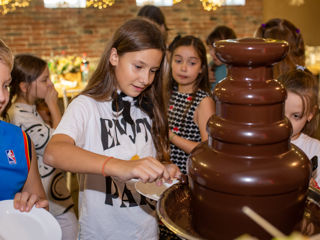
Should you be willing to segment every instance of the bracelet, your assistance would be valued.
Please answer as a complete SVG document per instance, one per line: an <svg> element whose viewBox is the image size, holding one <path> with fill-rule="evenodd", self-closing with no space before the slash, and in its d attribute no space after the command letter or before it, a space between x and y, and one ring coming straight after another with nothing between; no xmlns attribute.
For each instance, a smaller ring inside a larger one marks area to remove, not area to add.
<svg viewBox="0 0 320 240"><path fill-rule="evenodd" d="M107 176L104 171L105 166L109 160L113 158L114 157L107 157L104 161L102 165L101 172L104 177L106 177Z"/></svg>
<svg viewBox="0 0 320 240"><path fill-rule="evenodd" d="M169 141L173 141L171 140L176 136L173 132L170 137L169 135Z"/></svg>

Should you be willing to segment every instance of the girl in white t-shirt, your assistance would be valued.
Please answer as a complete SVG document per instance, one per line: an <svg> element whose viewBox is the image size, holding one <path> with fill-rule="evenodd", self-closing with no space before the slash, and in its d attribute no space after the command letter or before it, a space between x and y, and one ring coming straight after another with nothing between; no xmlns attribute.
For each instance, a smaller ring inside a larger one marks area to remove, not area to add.
<svg viewBox="0 0 320 240"><path fill-rule="evenodd" d="M287 98L285 102L285 114L291 123L293 131L291 137L291 142L303 150L310 160L316 156L320 161L320 140L311 137L317 128L318 126L318 118L317 116L319 111L318 106L318 89L316 80L312 74L306 69L298 65L297 69L284 74L279 77L279 81L284 85L287 91ZM318 188L320 184L320 167L319 165L314 174L310 184Z"/></svg>
<svg viewBox="0 0 320 240"><path fill-rule="evenodd" d="M168 181L181 176L178 167L171 163L161 164L169 161L168 128L162 94L163 61L165 53L165 43L157 26L145 19L137 18L125 22L115 33L111 41L105 50L96 69L83 92L71 102L47 147L45 154L45 162L55 167L74 172L80 173L79 216L80 228L79 239L114 239L158 239L158 233L157 220L155 216L155 203L137 192L131 179L138 179L143 182Z"/></svg>

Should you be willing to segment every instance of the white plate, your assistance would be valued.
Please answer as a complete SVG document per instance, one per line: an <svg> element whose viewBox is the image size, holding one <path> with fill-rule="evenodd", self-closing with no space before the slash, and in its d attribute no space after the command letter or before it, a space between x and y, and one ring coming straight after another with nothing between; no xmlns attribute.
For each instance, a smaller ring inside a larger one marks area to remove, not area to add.
<svg viewBox="0 0 320 240"><path fill-rule="evenodd" d="M20 239L27 240L61 240L62 234L60 226L54 217L47 211L45 209L33 207L31 211L27 213L14 209L13 204L13 200L7 200L3 201L0 201L0 240L16 240Z"/></svg>
<svg viewBox="0 0 320 240"><path fill-rule="evenodd" d="M142 195L153 200L157 201L159 200L161 195L166 189L179 182L179 180L175 180L177 179L173 180L171 184L167 183L163 183L163 185L159 186L154 182L150 183L144 183L139 181L135 183L135 187L137 191L138 192Z"/></svg>

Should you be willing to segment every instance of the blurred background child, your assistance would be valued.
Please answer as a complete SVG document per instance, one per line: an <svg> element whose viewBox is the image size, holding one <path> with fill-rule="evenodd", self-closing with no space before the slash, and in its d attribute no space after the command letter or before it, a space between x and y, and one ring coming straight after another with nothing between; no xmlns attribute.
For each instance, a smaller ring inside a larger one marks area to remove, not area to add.
<svg viewBox="0 0 320 240"><path fill-rule="evenodd" d="M137 15L138 16L147 18L152 21L159 25L161 31L164 39L166 43L168 36L168 30L169 30L166 24L165 16L164 15L159 7L152 5L144 5L139 11Z"/></svg>
<svg viewBox="0 0 320 240"><path fill-rule="evenodd" d="M289 49L288 53L284 59L278 63L273 66L273 74L274 78L278 78L280 75L292 70L296 70L296 65L305 67L305 47L303 37L300 31L296 26L286 19L274 18L264 23L260 26L255 34L255 37L276 39L279 40L286 40L289 44Z"/></svg>
<svg viewBox="0 0 320 240"><path fill-rule="evenodd" d="M226 65L221 62L216 55L213 45L216 41L228 39L235 39L237 38L235 32L230 28L226 26L222 25L215 28L208 36L206 42L209 49L209 53L212 58L212 62L209 63L209 78L211 91L213 91L216 85L223 79L227 76L227 69Z"/></svg>

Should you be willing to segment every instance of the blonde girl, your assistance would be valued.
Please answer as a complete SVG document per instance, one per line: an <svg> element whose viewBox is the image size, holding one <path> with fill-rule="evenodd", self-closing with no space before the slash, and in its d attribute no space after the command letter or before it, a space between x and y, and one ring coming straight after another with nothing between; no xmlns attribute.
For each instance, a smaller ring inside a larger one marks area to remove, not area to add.
<svg viewBox="0 0 320 240"><path fill-rule="evenodd" d="M320 160L320 140L311 137L318 127L318 86L315 77L306 69L296 69L280 76L279 81L286 87L287 93L287 98L285 102L285 114L291 123L293 131L291 137L291 142L303 150L310 160L315 156ZM311 182L314 184L319 185L320 181L319 166L313 177L316 180Z"/></svg>
<svg viewBox="0 0 320 240"><path fill-rule="evenodd" d="M22 212L31 210L34 205L39 208L47 208L48 204L42 184L41 184L34 147L28 135L18 127L6 122L0 120L0 201L10 199L14 199L14 207ZM13 64L13 57L11 51L1 39L0 42L0 116L6 116L5 111L7 105L9 101L9 87L11 80L11 72Z"/></svg>

